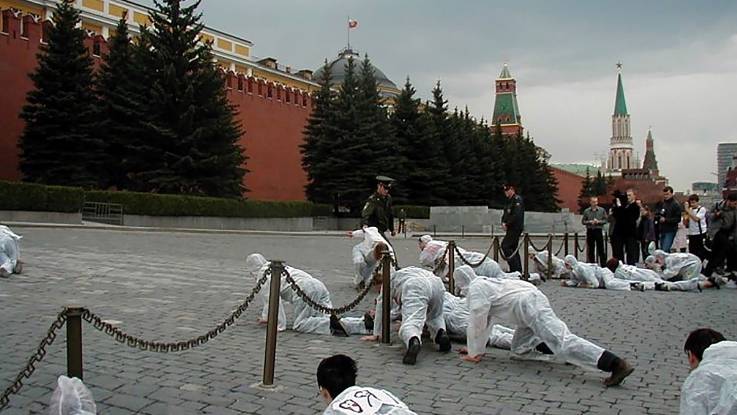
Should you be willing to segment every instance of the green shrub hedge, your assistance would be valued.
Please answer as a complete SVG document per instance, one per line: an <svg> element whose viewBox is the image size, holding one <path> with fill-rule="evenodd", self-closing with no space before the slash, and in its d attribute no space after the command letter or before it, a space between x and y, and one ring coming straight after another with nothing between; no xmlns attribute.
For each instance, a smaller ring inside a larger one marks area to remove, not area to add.
<svg viewBox="0 0 737 415"><path fill-rule="evenodd" d="M69 212L79 212L82 206L84 195L83 189L74 187L50 186L30 183L16 182L0 181L0 210L17 210L40 211Z"/></svg>
<svg viewBox="0 0 737 415"><path fill-rule="evenodd" d="M122 204L124 214L131 214L157 216L209 216L232 217L292 217L331 216L332 206L301 201L250 201L246 200L130 192L122 191L85 191L80 188L56 186L48 186L19 182L0 181L0 210L22 210L68 212L76 212L80 211L84 201L112 203Z"/></svg>

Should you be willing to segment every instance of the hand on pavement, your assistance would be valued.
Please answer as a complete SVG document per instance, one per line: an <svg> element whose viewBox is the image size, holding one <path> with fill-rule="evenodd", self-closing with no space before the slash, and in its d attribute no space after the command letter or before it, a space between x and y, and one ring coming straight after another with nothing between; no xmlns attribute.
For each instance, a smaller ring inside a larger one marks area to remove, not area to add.
<svg viewBox="0 0 737 415"><path fill-rule="evenodd" d="M480 362L483 355L482 354L474 356L466 355L465 355L460 358L464 361L466 361L475 363L479 363Z"/></svg>
<svg viewBox="0 0 737 415"><path fill-rule="evenodd" d="M379 336L371 335L367 336L365 336L361 337L361 340L364 341L377 341L379 340Z"/></svg>

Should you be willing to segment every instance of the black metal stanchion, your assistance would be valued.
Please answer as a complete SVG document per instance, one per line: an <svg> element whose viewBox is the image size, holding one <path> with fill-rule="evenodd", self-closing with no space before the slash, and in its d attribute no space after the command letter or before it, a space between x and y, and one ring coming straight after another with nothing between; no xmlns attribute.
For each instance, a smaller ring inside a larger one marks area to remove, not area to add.
<svg viewBox="0 0 737 415"><path fill-rule="evenodd" d="M547 245L548 245L547 272L547 278L551 280L553 273L553 235L549 233L549 237Z"/></svg>
<svg viewBox="0 0 737 415"><path fill-rule="evenodd" d="M493 247L492 249L493 253L493 258L497 263L499 260L499 252L500 248L499 244L499 240L498 236L494 236L493 239L493 243L492 241Z"/></svg>
<svg viewBox="0 0 737 415"><path fill-rule="evenodd" d="M523 268L524 273L523 275L527 280L529 277L529 248L530 240L529 233L525 233L524 235L523 242L524 264L524 270Z"/></svg>
<svg viewBox="0 0 737 415"><path fill-rule="evenodd" d="M275 366L276 344L278 328L278 311L280 302L281 276L284 269L283 261L279 260L271 260L270 265L271 276L270 286L268 316L263 376L261 386L266 387L274 387L274 376Z"/></svg>
<svg viewBox="0 0 737 415"><path fill-rule="evenodd" d="M391 322L391 286L390 282L391 274L391 258L389 250L386 249L382 251L382 316L379 317L382 319L382 324L381 343L386 344L390 344L391 342L390 336Z"/></svg>
<svg viewBox="0 0 737 415"><path fill-rule="evenodd" d="M574 256L577 260L579 256L579 251L580 247L579 242L579 235L578 233L574 233Z"/></svg>
<svg viewBox="0 0 737 415"><path fill-rule="evenodd" d="M66 321L67 330L67 376L83 379L82 335L81 319L83 308L75 306L70 306L66 308L67 322Z"/></svg>
<svg viewBox="0 0 737 415"><path fill-rule="evenodd" d="M564 256L567 256L569 253L569 236L567 232L565 232L563 237L564 239L563 244L564 242Z"/></svg>
<svg viewBox="0 0 737 415"><path fill-rule="evenodd" d="M450 240L448 243L447 249L448 255L448 264L449 268L448 275L448 289L451 294L455 294L454 280L455 258L455 241Z"/></svg>

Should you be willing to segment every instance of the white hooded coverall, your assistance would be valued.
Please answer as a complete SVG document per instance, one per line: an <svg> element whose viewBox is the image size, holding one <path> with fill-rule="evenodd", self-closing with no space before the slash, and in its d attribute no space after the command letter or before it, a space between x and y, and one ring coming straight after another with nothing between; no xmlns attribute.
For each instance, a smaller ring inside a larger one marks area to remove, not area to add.
<svg viewBox="0 0 737 415"><path fill-rule="evenodd" d="M444 241L436 240L430 240L425 246L419 257L420 264L425 267L436 269L435 274L445 280L448 274L448 261L449 255L446 251L448 243ZM492 278L504 278L519 279L521 275L519 272L505 273L497 262L487 256L484 260L485 255L477 252L467 251L459 247L458 250L469 263L475 264L479 262L483 259L482 263L474 269L475 274ZM456 252L454 255L454 264L455 268L466 265ZM442 262L443 266L437 267Z"/></svg>
<svg viewBox="0 0 737 415"><path fill-rule="evenodd" d="M286 280L286 276L281 276L281 282L277 330L282 331L286 329L286 316L282 302L293 303L295 316L293 330L306 333L330 334L330 319L328 315L314 309L301 298L297 294ZM289 266L284 267L295 282L308 297L320 305L332 308L329 292L323 283L306 272ZM247 270L258 281L271 264L260 254L250 254L246 261ZM363 318L357 317L342 317L340 321L348 334L367 334ZM261 315L261 319L265 321L268 317L270 282L270 275L258 294L264 303ZM260 268L254 268L260 264Z"/></svg>
<svg viewBox="0 0 737 415"><path fill-rule="evenodd" d="M543 250L533 255L533 261L536 271L544 276L548 275L548 250ZM555 256L552 259L553 270L551 278L558 279L562 278L569 272L565 267L565 262L561 259ZM534 252L531 248L529 252Z"/></svg>
<svg viewBox="0 0 737 415"><path fill-rule="evenodd" d="M487 340L495 319L511 322L517 326L512 342L511 351L519 354L527 352L538 343L529 341L533 338L545 343L558 359L583 367L598 369L597 364L605 349L571 333L566 324L555 315L546 296L530 283L518 280L503 280L480 277L473 280L468 289L468 296L470 315L467 332L468 356L476 356L484 353Z"/></svg>
<svg viewBox="0 0 737 415"><path fill-rule="evenodd" d="M445 288L441 279L427 270L416 267L407 267L392 272L390 282L392 300L401 307L402 322L399 331L399 335L404 343L408 347L411 338L416 337L421 340L423 328L426 324L432 339L435 339L439 330L446 329L443 313ZM384 293L382 292L378 297L376 302L374 328L374 335L380 336L382 332L382 303Z"/></svg>
<svg viewBox="0 0 737 415"><path fill-rule="evenodd" d="M378 266L380 261L376 260L373 255L374 249L378 243L383 242L387 247L392 257L395 258L393 247L383 237L376 227L369 227L352 231L352 238L362 238L361 242L355 245L352 250L352 259L354 267L354 285L359 285L362 281L365 285L369 283L375 270Z"/></svg>
<svg viewBox="0 0 737 415"><path fill-rule="evenodd" d="M465 337L468 325L468 316L469 318L468 304L465 298L457 297L449 292L445 292L444 297L444 315L447 332L452 335ZM489 339L489 346L505 349L510 349L512 340L515 330L499 324L495 324L492 329Z"/></svg>
<svg viewBox="0 0 737 415"><path fill-rule="evenodd" d="M323 413L323 415L356 415L360 414L365 415L417 415L412 411L401 401L391 393L385 390L367 387L357 386L353 386L348 388L335 397Z"/></svg>
<svg viewBox="0 0 737 415"><path fill-rule="evenodd" d="M567 282L567 286L578 286L582 284L586 284L591 288L603 288L615 290L630 290L630 286L628 282L621 280L615 278L613 273L607 268L598 267L598 265L580 262L572 255L565 256L565 263L571 267L570 275L571 279Z"/></svg>
<svg viewBox="0 0 737 415"><path fill-rule="evenodd" d="M663 276L665 280L687 280L699 277L702 269L702 261L695 255L688 253L673 253L669 254L661 250L656 250L654 253L655 258L663 265L664 263Z"/></svg>
<svg viewBox="0 0 737 415"><path fill-rule="evenodd" d="M710 346L703 352L703 358L697 367L688 376L681 388L680 415L696 415L707 414L732 415L737 414L737 341L721 341Z"/></svg>
<svg viewBox="0 0 737 415"><path fill-rule="evenodd" d="M14 233L6 226L0 224L0 268L4 270L7 274L11 274L15 272L20 256L20 248L18 242L22 237Z"/></svg>

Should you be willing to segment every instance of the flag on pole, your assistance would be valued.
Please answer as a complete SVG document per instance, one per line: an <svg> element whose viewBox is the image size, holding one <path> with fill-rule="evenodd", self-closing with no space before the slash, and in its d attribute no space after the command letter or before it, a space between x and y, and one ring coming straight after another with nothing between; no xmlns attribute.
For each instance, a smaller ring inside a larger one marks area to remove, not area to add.
<svg viewBox="0 0 737 415"><path fill-rule="evenodd" d="M358 21L353 19L349 19L348 22L348 27L349 29L353 29L358 27Z"/></svg>

